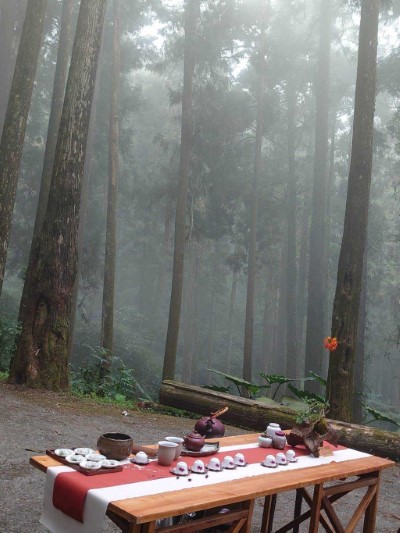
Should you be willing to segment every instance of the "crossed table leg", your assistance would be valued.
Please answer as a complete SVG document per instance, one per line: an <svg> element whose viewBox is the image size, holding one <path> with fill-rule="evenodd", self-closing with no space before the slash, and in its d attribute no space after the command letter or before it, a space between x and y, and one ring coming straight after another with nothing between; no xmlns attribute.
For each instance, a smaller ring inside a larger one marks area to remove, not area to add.
<svg viewBox="0 0 400 533"><path fill-rule="evenodd" d="M374 472L361 475L354 481L345 481L332 486L324 487L323 483L315 485L312 497L306 488L297 488L296 493L294 519L274 533L283 533L291 530L295 533L299 533L299 525L306 520L310 519L309 533L317 533L320 523L325 531L337 533L352 533L363 515L364 515L363 533L373 533L375 529L377 504L380 480L380 472ZM332 504L350 492L360 488L366 488L366 492L354 512L347 526L343 526ZM277 494L266 496L264 507L263 519L261 533L271 533ZM302 501L307 502L309 509L301 514ZM320 512L324 510L325 516Z"/></svg>

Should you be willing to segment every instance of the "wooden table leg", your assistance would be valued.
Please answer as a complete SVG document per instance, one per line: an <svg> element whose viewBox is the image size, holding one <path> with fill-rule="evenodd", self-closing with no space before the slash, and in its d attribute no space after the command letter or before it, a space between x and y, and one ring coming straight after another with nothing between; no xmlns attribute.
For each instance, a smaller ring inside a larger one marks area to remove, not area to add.
<svg viewBox="0 0 400 533"><path fill-rule="evenodd" d="M309 533L318 533L320 519L321 505L324 493L323 488L323 484L315 485L311 509L311 513Z"/></svg>
<svg viewBox="0 0 400 533"><path fill-rule="evenodd" d="M376 516L378 500L379 491L381 479L381 471L377 472L377 477L375 489L375 493L365 512L363 529L363 533L374 533L375 529L376 521Z"/></svg>
<svg viewBox="0 0 400 533"><path fill-rule="evenodd" d="M297 489L296 492L295 506L294 513L294 519L296 520L301 514L302 503L303 499L302 492L303 489ZM299 524L296 524L293 529L293 533L299 533Z"/></svg>
<svg viewBox="0 0 400 533"><path fill-rule="evenodd" d="M272 529L274 514L276 504L277 494L273 494L265 497L263 515L262 519L262 523L260 533L271 533Z"/></svg>

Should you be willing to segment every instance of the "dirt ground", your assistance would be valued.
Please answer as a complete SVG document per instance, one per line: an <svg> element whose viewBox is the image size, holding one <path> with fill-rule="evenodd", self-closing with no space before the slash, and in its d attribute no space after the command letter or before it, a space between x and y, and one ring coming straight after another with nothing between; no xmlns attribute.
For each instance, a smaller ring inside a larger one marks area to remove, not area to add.
<svg viewBox="0 0 400 533"><path fill-rule="evenodd" d="M64 395L20 388L0 383L0 533L42 533L46 531L39 523L44 488L45 476L29 465L29 456L44 454L46 448L87 446L94 447L100 434L111 431L119 431L130 434L137 444L154 443L168 435L183 435L194 427L194 420L167 416L149 412L129 412L127 416L122 415L122 409L108 406L99 406L90 400L84 401ZM396 533L400 531L400 466L385 471L381 485L376 533ZM278 529L285 521L292 506L293 493L279 495L274 528ZM345 518L355 507L361 496L353 495L340 502L340 515ZM263 501L258 500L252 527L254 533L259 530ZM110 533L119 531L107 518L105 532ZM241 434L243 430L227 426L226 435ZM307 531L307 524L300 530ZM356 531L363 531L360 524Z"/></svg>

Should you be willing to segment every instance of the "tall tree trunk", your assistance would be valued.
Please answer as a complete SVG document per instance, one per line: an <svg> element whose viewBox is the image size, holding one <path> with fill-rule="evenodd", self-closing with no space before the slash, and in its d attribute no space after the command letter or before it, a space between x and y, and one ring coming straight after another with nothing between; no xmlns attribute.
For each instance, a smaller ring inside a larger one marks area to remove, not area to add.
<svg viewBox="0 0 400 533"><path fill-rule="evenodd" d="M258 182L261 169L262 159L262 146L264 123L264 100L265 78L266 67L265 66L266 42L266 9L265 0L261 0L261 34L258 55L256 64L257 66L258 84L257 89L257 105L256 128L253 180L252 189L251 206L250 213L251 211L248 247L248 266L245 321L243 365L242 371L242 375L245 380L251 381L252 377L252 355L254 320L254 299L256 267L256 239L258 212Z"/></svg>
<svg viewBox="0 0 400 533"><path fill-rule="evenodd" d="M357 335L355 357L355 366L357 370L354 375L354 391L352 409L353 417L352 415L353 422L361 424L363 419L363 406L365 387L365 334L366 328L367 306L368 267L368 259L367 247L364 253L364 260L362 276L362 284L359 314L359 321L357 331Z"/></svg>
<svg viewBox="0 0 400 533"><path fill-rule="evenodd" d="M10 2L7 0L1 0L0 5L0 69L1 73L0 80L0 132L2 128L8 100L15 58L14 42L15 32L14 28L18 10L18 1Z"/></svg>
<svg viewBox="0 0 400 533"><path fill-rule="evenodd" d="M353 137L343 235L338 266L337 283L333 309L331 336L338 338L338 348L330 357L327 389L331 418L347 421L351 420L352 401L354 389L353 380L356 342L362 281L362 275L367 226L372 165L373 139L373 127L375 104L377 42L379 11L379 0L362 0L361 17L359 38L358 61L353 128Z"/></svg>
<svg viewBox="0 0 400 533"><path fill-rule="evenodd" d="M62 9L56 67L55 72L52 99L44 159L40 189L34 228L34 235L38 235L37 234L42 225L46 209L49 191L54 160L58 132L61 116L70 57L72 46L72 17L74 2L76 0L64 0Z"/></svg>
<svg viewBox="0 0 400 533"><path fill-rule="evenodd" d="M303 211L302 215L300 240L299 247L298 277L297 282L297 307L296 312L298 332L297 333L297 338L299 350L299 363L298 367L304 375L305 362L304 357L304 334L306 315L306 292L307 276L308 254L308 239L309 229L310 209L311 199L307 189L304 194Z"/></svg>
<svg viewBox="0 0 400 533"><path fill-rule="evenodd" d="M104 363L101 368L100 380L110 373L113 342L114 304L115 272L116 246L116 236L117 228L116 215L119 169L119 152L118 148L119 140L119 88L120 66L120 42L121 36L120 27L121 17L120 0L113 0L113 31L112 54L112 87L110 113L109 152L109 175L105 251L105 260L103 289L102 312L101 345L105 350L106 356Z"/></svg>
<svg viewBox="0 0 400 533"><path fill-rule="evenodd" d="M80 8L61 120L47 208L43 225L33 244L33 256L29 264L25 281L28 285L27 305L23 314L21 337L10 367L10 381L56 390L68 388L68 361L72 294L76 276L80 194L88 129L105 8L107 0L82 0Z"/></svg>
<svg viewBox="0 0 400 533"><path fill-rule="evenodd" d="M328 101L330 68L331 26L331 0L321 0L320 23L320 36L316 88L316 117L314 174L312 198L312 208L310 234L310 244L308 282L307 320L306 335L305 366L306 376L310 370L320 374L322 353L323 339L326 334L324 330L325 325L324 316L326 294L325 279L325 240L326 236L325 215L327 170L328 126L329 105ZM309 381L306 388L315 392L319 390L319 384Z"/></svg>
<svg viewBox="0 0 400 533"><path fill-rule="evenodd" d="M70 56L72 35L72 15L74 0L64 0L61 16L58 48L51 107L43 165L39 196L34 226L34 230L33 235L36 236L42 225L47 204L55 153L58 132L60 123ZM25 283L20 303L19 314L19 319L21 321L26 303L27 293L27 286ZM33 252L31 248L30 257Z"/></svg>
<svg viewBox="0 0 400 533"><path fill-rule="evenodd" d="M238 271L233 269L232 277L232 281L231 288L229 309L228 320L227 345L226 360L226 372L230 374L232 355L232 351L233 329L233 321L236 302L237 283Z"/></svg>
<svg viewBox="0 0 400 533"><path fill-rule="evenodd" d="M186 0L185 17L184 69L182 108L181 139L179 171L179 178L175 219L175 229L174 252L171 295L170 301L169 316L162 379L173 379L175 375L177 346L179 334L180 314L181 309L184 267L184 255L186 228L185 224L188 185L193 132L193 114L192 105L193 79L195 63L195 49L193 39L195 34L199 8L198 0Z"/></svg>
<svg viewBox="0 0 400 533"><path fill-rule="evenodd" d="M2 133L0 145L0 189L1 193L0 200L0 295L2 290L12 218L14 206L21 159L28 116L35 76L41 44L47 0L29 0L27 8L9 98Z"/></svg>
<svg viewBox="0 0 400 533"><path fill-rule="evenodd" d="M286 376L294 379L297 375L297 364L298 360L297 353L298 350L296 336L297 331L296 310L296 281L297 277L296 266L296 189L295 162L295 122L296 100L297 95L292 80L289 80L287 90L287 137L288 166L287 185L287 217L288 221L287 226L288 243L287 264L287 293L286 298L287 306L286 317L287 315L286 348Z"/></svg>
<svg viewBox="0 0 400 533"><path fill-rule="evenodd" d="M281 257L280 261L281 265L279 279L278 305L277 314L276 340L273 361L273 365L274 373L281 375L285 375L286 365L286 339L287 337L286 330L288 326L286 314L287 304L287 297L286 293L288 285L287 280L287 239L286 241L287 230L285 224L282 229L281 240L282 244L281 249Z"/></svg>
<svg viewBox="0 0 400 533"><path fill-rule="evenodd" d="M182 381L186 383L192 383L192 377L193 352L194 318L194 309L195 273L196 267L195 248L196 244L192 242L189 264L188 280L184 291L186 303L185 306L183 331L182 376Z"/></svg>

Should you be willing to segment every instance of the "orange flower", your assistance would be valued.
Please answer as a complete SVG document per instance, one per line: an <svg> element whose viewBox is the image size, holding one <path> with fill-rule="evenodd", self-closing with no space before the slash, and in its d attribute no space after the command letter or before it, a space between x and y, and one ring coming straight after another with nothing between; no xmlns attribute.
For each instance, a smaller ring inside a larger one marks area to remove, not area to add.
<svg viewBox="0 0 400 533"><path fill-rule="evenodd" d="M326 337L324 340L324 348L325 348L332 352L333 351L337 349L338 343L337 338L335 337Z"/></svg>

